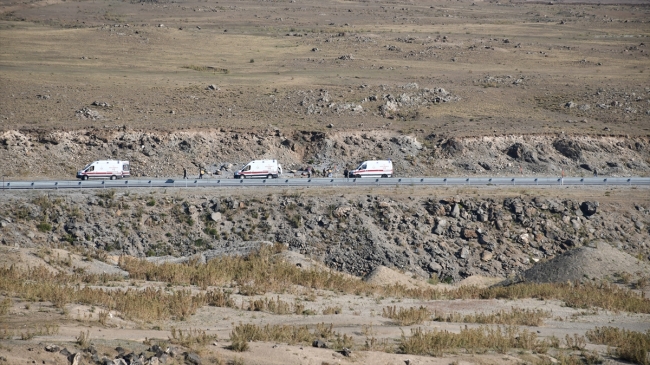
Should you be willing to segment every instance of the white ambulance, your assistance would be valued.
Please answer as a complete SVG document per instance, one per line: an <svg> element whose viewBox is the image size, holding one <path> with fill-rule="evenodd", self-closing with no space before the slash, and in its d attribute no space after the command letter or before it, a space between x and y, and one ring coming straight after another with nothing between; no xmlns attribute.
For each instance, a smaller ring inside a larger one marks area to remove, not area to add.
<svg viewBox="0 0 650 365"><path fill-rule="evenodd" d="M115 160L101 160L99 161L95 161L87 165L81 170L77 171L77 178L83 180L87 180L90 178L109 178L113 180L117 178L125 178L130 177L130 168L129 161Z"/></svg>
<svg viewBox="0 0 650 365"><path fill-rule="evenodd" d="M280 164L275 160L254 160L245 165L239 170L234 173L234 178L241 179L252 178L256 177L261 178L278 178L282 173L282 168Z"/></svg>
<svg viewBox="0 0 650 365"><path fill-rule="evenodd" d="M393 165L391 160L372 160L363 162L355 169L350 171L348 176L352 178L371 177L378 177L387 178L393 176Z"/></svg>

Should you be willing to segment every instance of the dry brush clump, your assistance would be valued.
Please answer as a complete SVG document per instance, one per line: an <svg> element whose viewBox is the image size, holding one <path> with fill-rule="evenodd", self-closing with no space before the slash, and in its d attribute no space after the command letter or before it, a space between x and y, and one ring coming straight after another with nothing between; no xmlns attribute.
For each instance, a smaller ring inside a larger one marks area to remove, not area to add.
<svg viewBox="0 0 650 365"><path fill-rule="evenodd" d="M326 340L343 341L341 336L333 330L331 324L328 326L323 323L317 324L311 332L308 326L276 325L267 324L263 326L259 326L254 324L240 324L231 331L230 338L231 344L230 348L235 351L242 352L248 349L248 342L253 341L270 341L281 342L291 344L310 344L313 340L321 338ZM344 340L349 342L347 335Z"/></svg>
<svg viewBox="0 0 650 365"><path fill-rule="evenodd" d="M145 320L154 320L173 317L182 319L196 312L198 308L207 304L206 294L193 295L189 290L179 290L170 292L160 289L148 288L141 290L132 288L111 290L98 288L92 288L86 285L102 283L106 280L101 275L52 273L42 267L31 268L27 270L20 270L13 266L9 268L0 268L0 289L8 295L18 297L28 301L49 301L57 308L63 309L68 303L78 303L103 307L109 310L115 310L120 312L127 318Z"/></svg>
<svg viewBox="0 0 650 365"><path fill-rule="evenodd" d="M409 326L415 324L420 324L427 320L431 320L431 311L425 307L421 306L418 308L414 307L406 308L399 308L399 311L396 306L389 306L382 309L382 317L393 319L398 325L403 326Z"/></svg>
<svg viewBox="0 0 650 365"><path fill-rule="evenodd" d="M482 352L490 350L505 353L511 349L521 349L544 353L549 349L549 343L545 340L539 340L535 333L525 330L521 331L517 326L497 327L482 326L477 328L461 328L460 333L454 333L444 330L436 330L428 331L421 328L411 329L411 336L402 335L398 345L398 352L406 354L426 355L440 357L446 352L456 352L463 349L470 353Z"/></svg>
<svg viewBox="0 0 650 365"><path fill-rule="evenodd" d="M194 349L198 349L205 346L211 342L215 341L219 338L216 334L212 335L208 334L203 330L190 328L184 331L173 327L171 329L171 336L168 341L172 344L175 344Z"/></svg>
<svg viewBox="0 0 650 365"><path fill-rule="evenodd" d="M290 303L282 300L278 297L276 298L262 298L249 301L248 308L249 311L259 311L282 315L289 314L307 314L304 305L297 303Z"/></svg>
<svg viewBox="0 0 650 365"><path fill-rule="evenodd" d="M445 322L455 322L470 323L489 324L512 325L539 326L543 325L543 319L551 316L551 312L539 309L535 310L523 309L513 307L510 311L503 310L493 313L478 313L463 315L456 313L439 313L436 311L433 318L434 321Z"/></svg>
<svg viewBox="0 0 650 365"><path fill-rule="evenodd" d="M612 353L621 359L642 365L650 365L650 358L647 353L650 353L650 329L645 333L630 331L613 327L597 327L586 332L586 336L591 343L602 344L617 347Z"/></svg>

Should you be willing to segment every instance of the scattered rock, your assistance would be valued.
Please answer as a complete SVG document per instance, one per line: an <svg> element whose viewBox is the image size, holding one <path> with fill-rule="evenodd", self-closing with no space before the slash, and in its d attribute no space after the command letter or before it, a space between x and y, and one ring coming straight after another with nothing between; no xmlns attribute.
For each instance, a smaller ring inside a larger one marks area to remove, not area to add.
<svg viewBox="0 0 650 365"><path fill-rule="evenodd" d="M46 351L51 352L58 352L60 351L60 347L56 345L54 345L50 344L52 345L47 345L45 348Z"/></svg>
<svg viewBox="0 0 650 365"><path fill-rule="evenodd" d="M580 208L580 209L585 216L590 216L594 215L597 211L599 204L597 201L586 201L581 203Z"/></svg>
<svg viewBox="0 0 650 365"><path fill-rule="evenodd" d="M186 363L188 363L192 365L201 365L201 360L198 354L194 353L186 353L185 355L185 359Z"/></svg>

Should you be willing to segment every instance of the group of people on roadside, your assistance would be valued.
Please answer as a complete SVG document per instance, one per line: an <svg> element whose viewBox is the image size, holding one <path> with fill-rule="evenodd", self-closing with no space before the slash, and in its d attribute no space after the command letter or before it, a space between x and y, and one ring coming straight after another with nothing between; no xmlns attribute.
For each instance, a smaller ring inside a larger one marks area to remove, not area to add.
<svg viewBox="0 0 650 365"><path fill-rule="evenodd" d="M206 173L205 169L201 167L199 167L199 179L202 179L203 177ZM183 167L183 179L188 179L187 172L187 168L185 167Z"/></svg>
<svg viewBox="0 0 650 365"><path fill-rule="evenodd" d="M315 169L311 166L307 166L307 167L301 170L300 176L303 177L311 178L312 176L317 177L317 176L324 177L333 177L338 171L337 164L332 166L323 168L322 170ZM348 173L347 166L344 171L344 176L347 177Z"/></svg>

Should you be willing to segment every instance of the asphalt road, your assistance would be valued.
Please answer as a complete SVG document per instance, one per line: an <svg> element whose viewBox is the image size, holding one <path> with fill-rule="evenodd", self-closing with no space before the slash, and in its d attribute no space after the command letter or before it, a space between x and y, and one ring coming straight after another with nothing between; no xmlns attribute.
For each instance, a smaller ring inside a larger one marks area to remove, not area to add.
<svg viewBox="0 0 650 365"><path fill-rule="evenodd" d="M345 186L482 186L490 185L501 186L617 186L650 186L650 177L590 177L586 178L576 177L566 177L562 179L557 177L500 177L496 178L482 177L460 177L448 178L436 177L390 178L359 178L355 179L337 178L288 178L282 177L275 179L246 179L218 178L213 177L205 179L160 179L132 178L121 180L61 180L17 181L3 182L2 191L38 189L90 189L113 188L158 188L211 187L259 187L264 186L285 187L305 187L309 186L320 187Z"/></svg>

